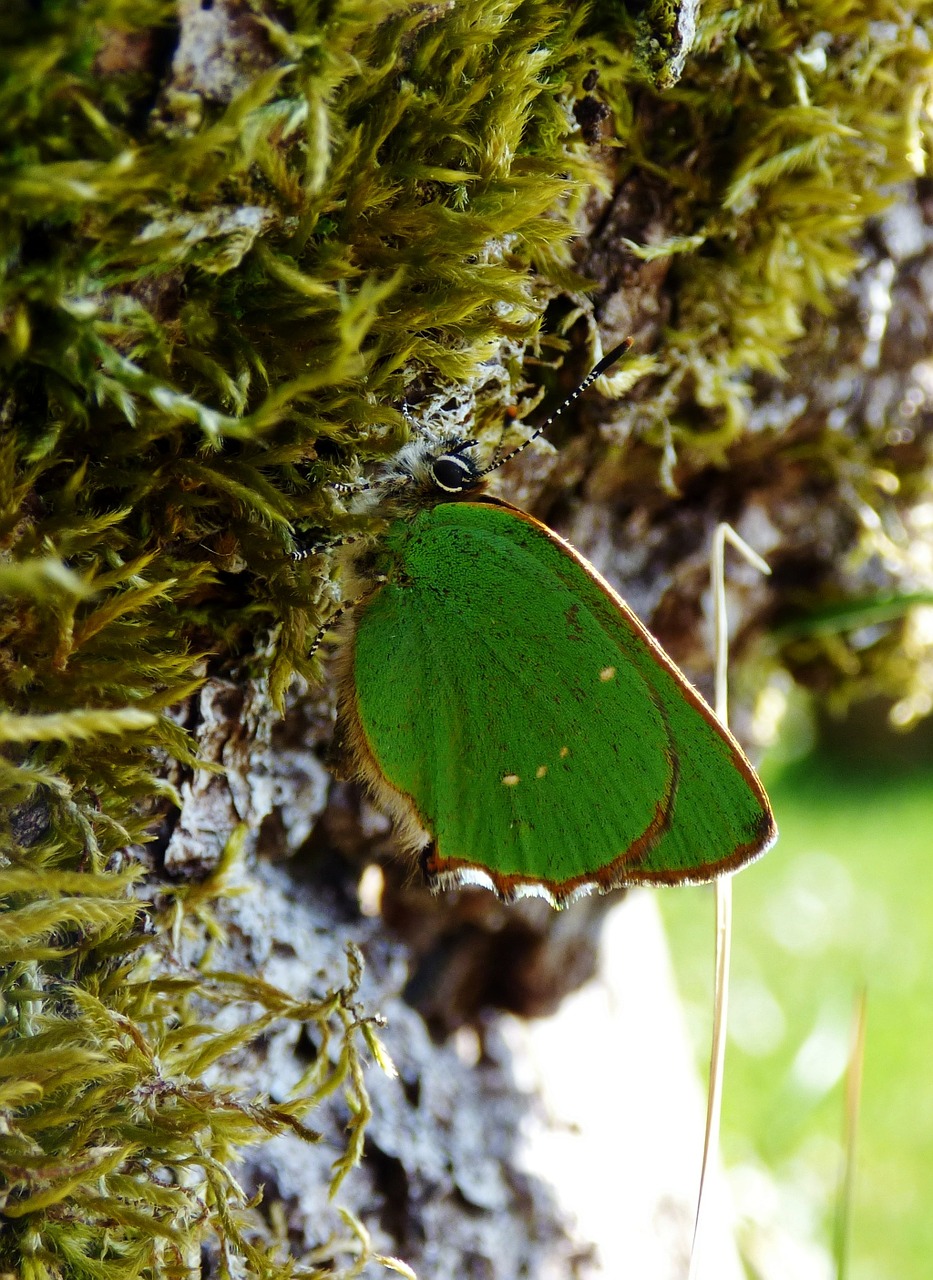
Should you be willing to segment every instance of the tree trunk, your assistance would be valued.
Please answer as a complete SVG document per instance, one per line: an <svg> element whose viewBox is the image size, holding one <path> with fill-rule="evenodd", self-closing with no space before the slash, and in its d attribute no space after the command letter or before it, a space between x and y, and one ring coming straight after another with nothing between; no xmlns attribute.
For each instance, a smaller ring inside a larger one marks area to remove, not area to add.
<svg viewBox="0 0 933 1280"><path fill-rule="evenodd" d="M613 583L705 694L710 695L708 551L716 523L727 519L773 566L768 581L739 566L730 584L736 734L755 752L794 680L826 705L880 694L901 726L930 711L930 653L912 606L931 590L930 525L924 491L930 417L930 198L921 170L933 19L927 6L875 23L871 13L707 6L696 31L694 6L588 9L549 0L301 3L77 0L55 6L10 5L0 19L3 156L3 368L0 677L4 845L0 953L9 1072L0 1153L8 1228L0 1238L0 1269L30 1277L108 1276L341 1274L395 1254L426 1278L682 1274L691 1228L694 1138L675 1138L700 1112L651 907L619 895L588 897L557 914L539 900L508 905L475 888L432 896L396 851L390 823L336 770L332 668L309 654L341 591L327 558L290 559L298 542L360 534L336 494L428 421L498 446L510 407L539 421L615 342L634 337L623 398L587 394L550 437L495 474L495 489L563 533ZM602 1173L573 1228L561 1197L590 1158ZM564 1005L596 973L606 921L616 968ZM561 1117L603 1145L591 1158L561 1135ZM608 1181L617 1188L618 1216L598 1207ZM716 1275L738 1266L724 1237ZM541 1120L536 1089L559 1114Z"/></svg>

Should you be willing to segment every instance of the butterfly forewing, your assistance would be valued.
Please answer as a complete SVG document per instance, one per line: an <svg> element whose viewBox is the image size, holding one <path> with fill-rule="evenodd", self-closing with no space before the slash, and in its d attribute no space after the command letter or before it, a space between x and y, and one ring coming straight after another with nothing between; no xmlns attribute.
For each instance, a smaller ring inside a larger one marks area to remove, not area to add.
<svg viewBox="0 0 933 1280"><path fill-rule="evenodd" d="M568 546L536 521L506 504L486 499L428 507L392 530L393 562L386 581L357 611L351 678L359 764L370 779L394 793L396 812L407 807L434 845L428 868L440 877L484 878L502 893L537 887L558 902L584 886L703 878L748 859L765 847L763 793L744 757L672 665L610 589Z"/></svg>

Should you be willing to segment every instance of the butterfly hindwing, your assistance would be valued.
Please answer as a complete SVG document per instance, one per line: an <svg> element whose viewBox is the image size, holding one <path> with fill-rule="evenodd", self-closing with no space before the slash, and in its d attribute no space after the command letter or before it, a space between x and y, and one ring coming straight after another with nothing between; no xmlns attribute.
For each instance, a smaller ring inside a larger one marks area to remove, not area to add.
<svg viewBox="0 0 933 1280"><path fill-rule="evenodd" d="M357 609L344 699L359 766L397 815L408 816L410 844L434 842L427 868L438 880L484 881L506 896L516 891L540 892L560 903L585 886L703 879L753 858L771 842L770 812L756 777L738 747L621 600L583 559L542 524L507 504L487 498L429 506L390 529L387 579Z"/></svg>

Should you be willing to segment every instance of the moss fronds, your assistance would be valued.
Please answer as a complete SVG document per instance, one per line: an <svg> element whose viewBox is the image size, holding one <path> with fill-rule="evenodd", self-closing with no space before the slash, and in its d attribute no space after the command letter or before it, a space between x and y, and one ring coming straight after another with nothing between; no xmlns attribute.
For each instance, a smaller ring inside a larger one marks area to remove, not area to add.
<svg viewBox="0 0 933 1280"><path fill-rule="evenodd" d="M138 862L157 808L179 802L169 761L193 769L196 751L177 713L208 673L256 677L279 707L293 676L315 677L307 648L330 604L329 584L287 560L294 526L338 533L346 520L326 486L397 447L408 431L400 404L465 388L479 402L510 396L552 301L579 316L588 284L575 272L571 241L593 195L630 186L654 192L657 235L630 239L631 264L666 274L670 319L638 401L636 433L663 457L678 449L715 464L748 429L752 380L780 374L794 344L815 343L857 258L856 242L892 186L915 175L923 158L933 16L875 1L704 5L696 46L672 89L683 5L652 3L642 15L656 61L619 5L568 6L561 0L465 0L433 6L396 0L289 0L205 9L214 47L195 46L187 7L164 0L13 0L0 11L0 888L2 1161L9 1229L0 1236L0 1263L32 1280L187 1274L208 1236L231 1275L236 1254L256 1276L289 1272L258 1240L229 1168L235 1148L286 1128L300 1133L327 1091L347 1090L353 1119L337 1181L358 1157L367 1113L359 1042L379 1056L372 1027L354 1009L354 980L308 1006L239 977L153 968L184 908L208 931L212 883L175 892L171 912L144 911ZM279 1019L312 1020L342 1048L288 1105L234 1097L210 1080L219 1063ZM576 123L573 103L592 91L591 125L611 106L615 138L600 150ZM215 1006L234 1000L256 1009L233 1034L211 1028ZM881 443L869 437L848 447L848 469L870 477Z"/></svg>
<svg viewBox="0 0 933 1280"><path fill-rule="evenodd" d="M248 975L180 971L167 956L159 962L150 950L133 959L152 934L140 928L142 906L124 892L140 873L29 872L0 870L0 897L4 906L0 985L0 1168L3 1172L0 1208L7 1225L0 1242L0 1263L31 1280L85 1277L188 1276L205 1248L217 1255L220 1274L280 1278L293 1273L292 1263L278 1253L232 1173L239 1148L287 1131L310 1143L320 1139L305 1120L323 1097L342 1089L351 1115L349 1145L334 1163L333 1192L360 1155L363 1126L369 1113L360 1052L379 1041L355 1002L362 967L357 952L350 951L348 981L319 999L302 1001ZM235 1061L277 1024L312 1025L323 1050L286 1103L242 1097L221 1081L225 1060ZM233 1030L217 1029L216 1012L243 1009ZM327 1052L336 1038L339 1052Z"/></svg>
<svg viewBox="0 0 933 1280"><path fill-rule="evenodd" d="M126 853L145 843L156 805L179 802L164 762L196 763L186 731L165 711L185 703L209 670L237 664L264 676L277 702L294 674L313 675L305 655L317 625L313 584L287 561L292 523L334 519L322 481L346 476L361 449L375 455L397 446L406 429L396 405L414 379L462 380L505 339L516 343L534 332L552 287L575 283L567 240L596 168L567 107L589 55L577 32L582 16L554 0L469 1L439 12L393 0L243 6L234 59L219 26L217 56L193 55L175 3L69 0L57 4L5 6L0 23L0 772L2 1025L0 1059L5 1125L0 1136L5 1220L0 1265L32 1280L188 1275L211 1240L223 1274L287 1275L294 1263L267 1247L231 1171L237 1149L287 1129L314 1140L306 1121L324 1096L343 1090L352 1119L334 1170L334 1190L359 1157L368 1114L360 1049L381 1056L374 1030L353 1004L358 972L323 1000L302 1005L255 978L179 973L157 957L185 909L210 933L209 895L223 884L179 887L167 912L143 910L139 870ZM219 1066L283 1019L311 1023L333 1044L288 1104L236 1097L217 1082ZM250 1009L234 1032L213 1028L217 1007ZM368 1248L357 1236L355 1274Z"/></svg>
<svg viewBox="0 0 933 1280"><path fill-rule="evenodd" d="M755 5L704 5L693 51L678 86L633 109L630 59L606 48L601 85L615 107L618 132L625 145L621 174L640 174L657 186L670 231L665 241L632 248L642 259L671 258L671 282L678 309L660 352L666 393L645 403L643 426L661 444L664 434L711 454L739 437L749 421L751 377L758 373L781 375L788 352L837 304L839 291L858 265L857 237L894 196L895 184L913 179L923 166L920 141L927 133L923 88L933 67L933 15L923 6L910 12L877 2L841 7L825 0L792 7L769 0Z"/></svg>

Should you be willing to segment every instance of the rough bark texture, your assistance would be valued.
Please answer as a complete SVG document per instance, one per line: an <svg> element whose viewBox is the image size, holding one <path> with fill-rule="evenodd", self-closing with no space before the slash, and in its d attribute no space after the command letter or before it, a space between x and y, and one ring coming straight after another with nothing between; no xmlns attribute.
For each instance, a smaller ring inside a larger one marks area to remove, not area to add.
<svg viewBox="0 0 933 1280"><path fill-rule="evenodd" d="M591 1274L552 1190L523 1166L517 1148L535 1100L515 1081L506 1014L548 1016L594 973L610 898L590 898L557 915L538 902L506 906L477 890L431 897L394 855L390 824L329 771L333 692L305 654L340 593L325 569L288 562L292 528L347 532L327 485L397 446L407 430L401 407L498 436L502 413L539 375L548 405L586 373L597 330L605 347L632 333L642 377L625 400L590 396L547 448L530 449L494 479L498 490L566 535L615 585L704 692L710 691L708 549L716 523L727 519L773 566L769 581L739 566L730 585L737 734L750 744L765 685L783 697L793 677L830 703L882 693L903 725L931 710L931 643L910 607L933 589L928 483L933 202L920 170L920 89L929 73L930 10L836 14L832 3L786 22L778 6L756 6L747 23L714 4L676 87L695 7L649 6L638 23L599 4L587 18L541 0L508 11L484 4L281 6L235 0L150 5L131 18L114 2L81 7L42 20L15 5L8 18L9 178L4 327L2 645L5 941L8 1044L23 1052L0 1155L14 1227L0 1243L2 1265L37 1278L82 1275L75 1250L114 1275L285 1274L288 1260L338 1269L373 1250L338 1219L327 1197L333 1160L360 1139L366 1154L338 1194L372 1233L374 1250L404 1257L426 1279ZM360 1069L378 1012L399 1078ZM365 956L364 986L339 988L349 944ZM674 1267L684 1246L678 1207L669 1252ZM126 1079L94 1093L114 1062ZM760 637L780 623L767 658Z"/></svg>

